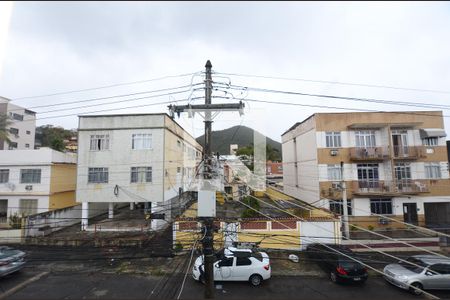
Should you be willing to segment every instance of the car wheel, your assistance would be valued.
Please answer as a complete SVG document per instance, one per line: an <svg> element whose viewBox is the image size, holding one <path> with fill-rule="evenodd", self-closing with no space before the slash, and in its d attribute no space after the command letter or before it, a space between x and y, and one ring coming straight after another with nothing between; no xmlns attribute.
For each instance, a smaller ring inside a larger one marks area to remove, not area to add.
<svg viewBox="0 0 450 300"><path fill-rule="evenodd" d="M413 284L412 282L410 289L409 287L410 292L416 295L421 295L423 292L423 286L422 284L418 282L414 282Z"/></svg>
<svg viewBox="0 0 450 300"><path fill-rule="evenodd" d="M257 286L261 284L262 280L263 280L261 276L257 274L252 274L254 275L250 276L249 280L250 282L253 286Z"/></svg>
<svg viewBox="0 0 450 300"><path fill-rule="evenodd" d="M330 278L333 283L337 283L337 277L335 273L334 272L330 272Z"/></svg>

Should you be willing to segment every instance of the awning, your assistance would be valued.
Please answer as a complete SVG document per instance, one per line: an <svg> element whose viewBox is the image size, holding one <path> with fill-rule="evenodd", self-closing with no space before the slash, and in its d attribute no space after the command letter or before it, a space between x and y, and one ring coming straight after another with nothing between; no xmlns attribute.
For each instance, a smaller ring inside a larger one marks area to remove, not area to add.
<svg viewBox="0 0 450 300"><path fill-rule="evenodd" d="M420 129L420 136L423 140L423 138L434 137L445 137L446 135L445 130L440 128L434 128L430 129Z"/></svg>

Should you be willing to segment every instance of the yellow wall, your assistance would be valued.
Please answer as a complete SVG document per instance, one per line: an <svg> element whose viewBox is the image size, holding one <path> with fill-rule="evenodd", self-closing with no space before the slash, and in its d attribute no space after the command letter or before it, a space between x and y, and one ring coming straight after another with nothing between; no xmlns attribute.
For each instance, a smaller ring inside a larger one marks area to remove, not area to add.
<svg viewBox="0 0 450 300"><path fill-rule="evenodd" d="M75 191L76 187L77 172L77 168L76 164L55 164L51 166L50 190L50 193L55 193L65 191Z"/></svg>
<svg viewBox="0 0 450 300"><path fill-rule="evenodd" d="M76 181L76 172L77 168L75 164L55 164L51 166L50 190L49 205L49 210L52 210L71 206L76 205L75 197Z"/></svg>
<svg viewBox="0 0 450 300"><path fill-rule="evenodd" d="M72 206L77 204L76 201L75 191L70 191L66 192L63 192L57 193L50 195L49 200L49 210L51 210L68 207Z"/></svg>
<svg viewBox="0 0 450 300"><path fill-rule="evenodd" d="M300 248L300 234L299 230L280 230L264 231L258 230L256 231L246 230L238 233L238 238L239 242L252 242L256 243L261 241L259 247L264 248L285 249ZM275 234L278 236L269 236ZM267 237L263 237L262 235L267 235Z"/></svg>

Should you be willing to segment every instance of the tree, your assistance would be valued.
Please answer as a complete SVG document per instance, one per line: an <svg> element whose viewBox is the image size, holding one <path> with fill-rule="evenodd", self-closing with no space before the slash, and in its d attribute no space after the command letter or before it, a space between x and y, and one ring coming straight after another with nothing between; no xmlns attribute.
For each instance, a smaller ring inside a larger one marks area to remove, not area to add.
<svg viewBox="0 0 450 300"><path fill-rule="evenodd" d="M10 143L8 126L12 123L9 117L5 114L0 114L0 140L6 141L6 142Z"/></svg>
<svg viewBox="0 0 450 300"><path fill-rule="evenodd" d="M64 141L59 137L54 137L51 142L50 147L51 148L57 151L64 151L65 149Z"/></svg>
<svg viewBox="0 0 450 300"><path fill-rule="evenodd" d="M36 133L35 140L41 144L41 147L49 147L55 150L60 151L64 151L65 147L64 140L70 139L71 137L76 135L75 131L68 130L61 127L55 127L52 125L44 125L36 128Z"/></svg>

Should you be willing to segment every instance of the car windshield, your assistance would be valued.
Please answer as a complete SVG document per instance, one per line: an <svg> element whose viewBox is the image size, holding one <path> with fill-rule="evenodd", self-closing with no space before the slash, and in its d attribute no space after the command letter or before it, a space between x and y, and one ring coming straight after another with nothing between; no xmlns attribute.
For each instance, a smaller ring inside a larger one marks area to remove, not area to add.
<svg viewBox="0 0 450 300"><path fill-rule="evenodd" d="M398 263L405 268L416 273L421 273L426 266L427 268L427 264L420 260L412 257L409 258L405 260L407 261L405 262L402 261Z"/></svg>

